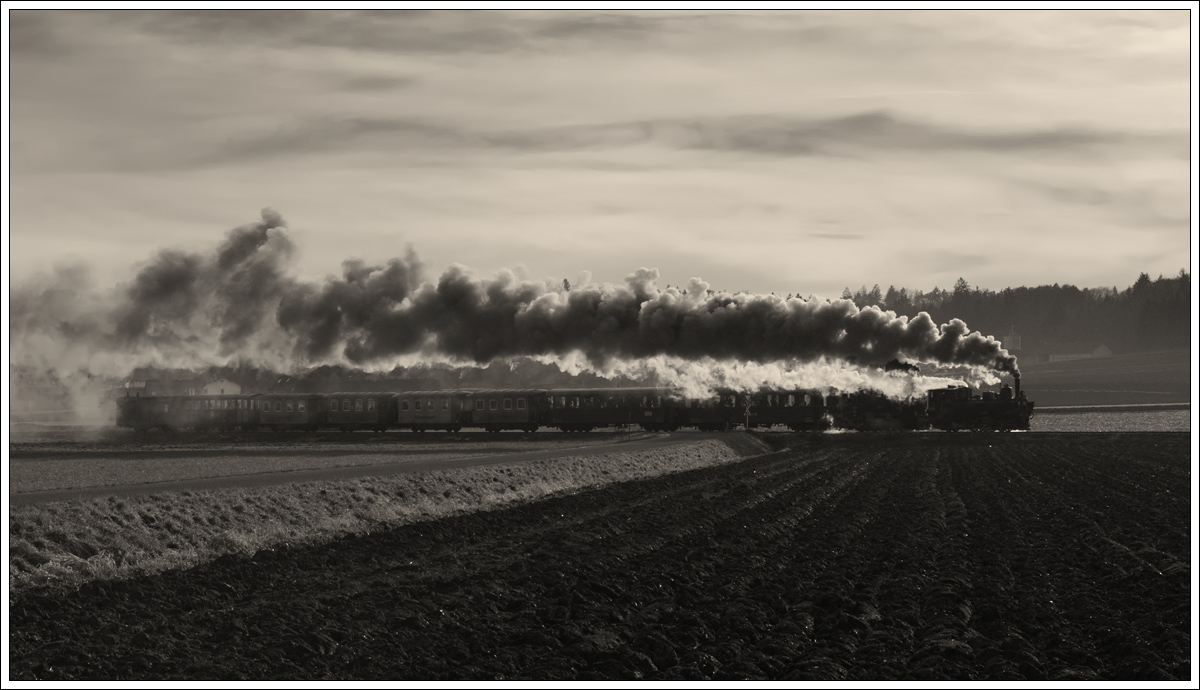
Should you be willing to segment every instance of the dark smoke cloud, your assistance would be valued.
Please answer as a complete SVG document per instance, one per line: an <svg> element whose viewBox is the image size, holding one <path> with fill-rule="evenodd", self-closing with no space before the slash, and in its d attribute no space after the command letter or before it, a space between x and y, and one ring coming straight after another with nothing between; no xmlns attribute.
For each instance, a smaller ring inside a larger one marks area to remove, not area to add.
<svg viewBox="0 0 1200 690"><path fill-rule="evenodd" d="M858 309L852 302L713 292L705 282L695 278L684 288L658 288L656 270L640 268L619 285L587 284L566 289L556 281L521 281L508 271L484 280L461 266L451 266L433 283L422 280L422 264L411 248L406 256L376 265L355 259L344 262L341 275L317 285L296 280L285 271L292 252L282 217L268 209L260 222L231 230L212 256L164 250L139 271L128 286L116 292L107 319L77 310L51 318L35 309L36 292L15 300L13 328L19 332L24 329L81 346L75 350L106 351L169 361L179 349L210 362L235 355L293 369L314 364L346 362L362 366L391 366L405 354L480 363L518 356L583 357L599 371L611 364L661 357L697 362L709 360L746 363L801 362L834 359L865 367L883 367L892 360L961 365L1005 373L1016 371L1015 360L993 339L971 331L957 318L939 327L924 312L911 320L873 307Z"/></svg>
<svg viewBox="0 0 1200 690"><path fill-rule="evenodd" d="M298 286L279 303L278 324L296 337L296 354L304 360L319 361L330 358L343 342L347 358L355 362L383 358L389 354L410 352L421 346L420 329L405 313L400 304L420 286L421 264L411 247L404 259L393 259L385 266L370 266L358 259L343 262L343 278L329 280L321 289L308 285Z"/></svg>
<svg viewBox="0 0 1200 690"><path fill-rule="evenodd" d="M509 272L492 279L478 279L460 265L449 268L434 284L416 285L408 263L394 262L387 268L356 274L347 268L345 280L329 283L322 292L286 299L280 310L280 325L297 337L304 356L328 357L337 341L345 342L342 354L354 364L369 364L423 350L481 363L512 356L566 355L578 351L599 368L611 361L666 356L692 360L704 358L760 362L835 358L875 367L897 357L1010 372L1016 363L995 340L969 331L963 321L953 320L940 328L924 313L911 320L871 307L860 310L849 301L785 299L772 295L712 293L707 284L694 278L685 290L657 288L658 271L643 268L628 276L624 285L588 285L566 291L551 283L517 281Z"/></svg>
<svg viewBox="0 0 1200 690"><path fill-rule="evenodd" d="M893 359L885 364L884 369L885 372L892 372L897 371L907 373L919 374L920 370L919 366L904 362L897 359Z"/></svg>
<svg viewBox="0 0 1200 690"><path fill-rule="evenodd" d="M195 340L197 328L215 328L218 338L217 355L224 357L237 352L260 327L276 302L292 282L284 273L292 251L291 243L283 233L286 223L276 211L264 208L261 222L236 228L229 232L213 257L170 250L164 251L139 271L116 308L114 337L118 344L133 348L149 344L158 347L168 347Z"/></svg>

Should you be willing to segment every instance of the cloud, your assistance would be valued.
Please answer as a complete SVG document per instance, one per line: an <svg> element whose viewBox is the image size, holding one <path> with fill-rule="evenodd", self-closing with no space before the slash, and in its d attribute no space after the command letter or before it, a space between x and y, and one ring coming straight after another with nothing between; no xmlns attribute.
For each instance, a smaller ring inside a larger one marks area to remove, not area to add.
<svg viewBox="0 0 1200 690"><path fill-rule="evenodd" d="M997 259L994 255L968 253L940 250L924 251L920 254L908 257L914 264L922 266L926 272L932 274L943 273L954 274L957 270L960 274L968 269L982 267L994 263Z"/></svg>
<svg viewBox="0 0 1200 690"><path fill-rule="evenodd" d="M10 21L9 36L9 48L14 57L28 56L42 59L63 54L70 51L71 43L63 38L57 28L55 20L51 13L45 11L13 10L8 12Z"/></svg>
<svg viewBox="0 0 1200 690"><path fill-rule="evenodd" d="M1134 223L1179 228L1187 226L1189 222L1186 212L1179 214L1163 213L1159 207L1175 205L1182 212L1186 207L1179 203L1173 204L1154 191L1146 188L1139 189L1111 190L1091 185L1054 184L1014 181L1018 188L1027 189L1039 195L1068 205L1093 207L1108 211ZM1182 193L1177 201L1183 202Z"/></svg>
<svg viewBox="0 0 1200 690"><path fill-rule="evenodd" d="M411 118L317 118L264 134L238 137L212 155L213 162L332 150L358 145L379 151L485 149L536 153L618 148L652 144L668 150L700 150L778 157L829 156L878 152L949 153L959 151L999 154L1018 153L1085 153L1109 146L1132 148L1144 143L1186 143L1185 135L1151 133L1130 133L1075 127L996 131L973 130L929 123L884 112L871 111L830 118L807 118L758 115L724 118L668 119L501 131L487 131Z"/></svg>
<svg viewBox="0 0 1200 690"><path fill-rule="evenodd" d="M375 12L280 10L211 10L146 12L132 15L145 31L183 42L226 44L230 43L287 46L310 46L404 53L445 52L491 52L514 49L521 38L511 29L473 17L469 19L459 12L434 13L393 10ZM124 12L111 16L123 23L130 21L132 16Z"/></svg>
<svg viewBox="0 0 1200 690"><path fill-rule="evenodd" d="M340 80L338 86L343 90L360 92L389 91L411 87L419 81L417 77L409 75L358 75Z"/></svg>
<svg viewBox="0 0 1200 690"><path fill-rule="evenodd" d="M310 46L394 53L494 53L536 49L543 43L641 40L661 31L668 18L638 15L533 12L384 10L370 11L241 10L231 11L213 10L171 11L138 13L142 30L178 41L215 44L246 43L281 46ZM127 23L130 13L122 13L113 17Z"/></svg>
<svg viewBox="0 0 1200 690"><path fill-rule="evenodd" d="M639 39L661 30L666 18L623 14L604 13L591 15L580 14L551 19L535 30L536 35L549 38L622 39Z"/></svg>
<svg viewBox="0 0 1200 690"><path fill-rule="evenodd" d="M854 240L854 241L863 239L864 235L851 233L808 233L809 236L823 239L844 240Z"/></svg>

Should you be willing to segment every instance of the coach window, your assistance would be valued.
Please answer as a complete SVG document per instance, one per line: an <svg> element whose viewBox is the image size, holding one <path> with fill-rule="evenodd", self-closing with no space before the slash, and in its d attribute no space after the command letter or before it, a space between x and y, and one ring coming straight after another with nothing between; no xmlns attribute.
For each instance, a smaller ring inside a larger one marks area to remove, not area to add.
<svg viewBox="0 0 1200 690"><path fill-rule="evenodd" d="M277 399L274 403L274 412L278 412L282 411L282 402L278 400Z"/></svg>
<svg viewBox="0 0 1200 690"><path fill-rule="evenodd" d="M444 410L448 410L449 408L449 400L446 398L442 398L441 401L441 409Z"/></svg>
<svg viewBox="0 0 1200 690"><path fill-rule="evenodd" d="M498 409L498 403L497 399L489 399L489 410L493 411Z"/></svg>
<svg viewBox="0 0 1200 690"><path fill-rule="evenodd" d="M507 410L512 410L512 399L510 398L505 398L504 401L504 409Z"/></svg>
<svg viewBox="0 0 1200 690"><path fill-rule="evenodd" d="M289 400L286 402L286 406L285 408L286 412L293 412L294 410L293 401Z"/></svg>
<svg viewBox="0 0 1200 690"><path fill-rule="evenodd" d="M302 400L297 402L297 408L299 412L305 412L306 410L306 406L305 401Z"/></svg>
<svg viewBox="0 0 1200 690"><path fill-rule="evenodd" d="M347 412L351 410L350 401L349 399L343 399L342 403L342 407L343 411L347 411Z"/></svg>
<svg viewBox="0 0 1200 690"><path fill-rule="evenodd" d="M810 394L805 394L804 399L804 405L806 406L810 406L812 402L812 398Z"/></svg>
<svg viewBox="0 0 1200 690"><path fill-rule="evenodd" d="M375 399L367 399L367 408L366 406L367 411L375 411Z"/></svg>
<svg viewBox="0 0 1200 690"><path fill-rule="evenodd" d="M406 399L401 401L401 405L400 409L403 411L407 411L409 408L409 401Z"/></svg>
<svg viewBox="0 0 1200 690"><path fill-rule="evenodd" d="M355 411L359 411L359 412L363 411L363 399L355 399Z"/></svg>
<svg viewBox="0 0 1200 690"><path fill-rule="evenodd" d="M422 401L419 399L415 399L414 402L414 410L422 410Z"/></svg>
<svg viewBox="0 0 1200 690"><path fill-rule="evenodd" d="M522 410L526 409L526 402L525 398L517 398L516 403L516 410Z"/></svg>
<svg viewBox="0 0 1200 690"><path fill-rule="evenodd" d="M432 399L427 399L427 410L432 411L436 410L434 399L430 398Z"/></svg>
<svg viewBox="0 0 1200 690"><path fill-rule="evenodd" d="M475 404L475 409L478 411L484 411L484 399L476 399Z"/></svg>

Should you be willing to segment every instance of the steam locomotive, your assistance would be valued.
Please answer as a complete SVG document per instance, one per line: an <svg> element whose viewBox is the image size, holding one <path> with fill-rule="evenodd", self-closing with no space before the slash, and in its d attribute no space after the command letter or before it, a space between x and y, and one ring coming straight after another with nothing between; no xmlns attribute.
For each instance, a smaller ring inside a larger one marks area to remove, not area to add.
<svg viewBox="0 0 1200 690"><path fill-rule="evenodd" d="M154 429L311 431L326 430L383 432L389 430L456 432L467 427L494 432L509 430L532 432L544 427L569 432L585 432L600 428L639 428L649 431L675 431L684 427L708 431L783 427L796 432L817 432L833 428L863 430L1003 430L1028 429L1033 406L1019 391L1019 377L1015 377L1017 393L1005 385L999 394L972 395L969 388L952 388L930 391L926 397L900 402L878 394L826 395L814 390L766 390L750 393L723 390L706 399L691 398L672 388L580 389L480 389L400 392L274 393L226 395L118 397L116 426L143 431Z"/></svg>

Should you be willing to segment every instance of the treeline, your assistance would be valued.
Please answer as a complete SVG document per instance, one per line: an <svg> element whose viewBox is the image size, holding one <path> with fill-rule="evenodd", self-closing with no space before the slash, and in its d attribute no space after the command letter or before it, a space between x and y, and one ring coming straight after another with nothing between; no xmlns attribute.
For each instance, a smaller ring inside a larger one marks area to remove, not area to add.
<svg viewBox="0 0 1200 690"><path fill-rule="evenodd" d="M1120 354L1189 347L1191 334L1190 275L1184 268L1177 276L1152 278L1143 272L1129 288L1080 288L1070 285L1007 288L999 292L971 287L965 279L959 278L951 290L911 291L889 287L885 293L877 284L869 290L864 286L854 293L847 287L841 297L853 300L858 307L875 306L911 317L924 310L940 325L954 318L962 319L973 329L1001 340L1013 327L1022 338L1022 351L1027 353L1044 351L1069 344L1106 345L1116 354Z"/></svg>

